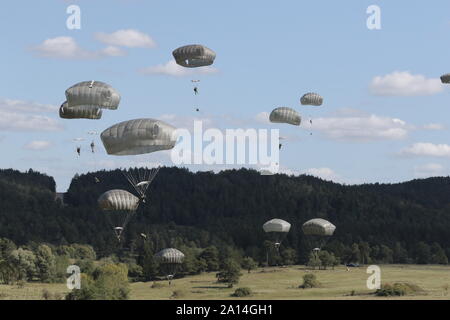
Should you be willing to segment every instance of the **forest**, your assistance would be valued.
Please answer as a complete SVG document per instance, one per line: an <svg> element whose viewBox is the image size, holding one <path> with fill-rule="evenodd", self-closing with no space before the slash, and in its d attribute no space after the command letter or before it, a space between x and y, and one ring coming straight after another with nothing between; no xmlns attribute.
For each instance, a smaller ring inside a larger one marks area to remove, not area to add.
<svg viewBox="0 0 450 320"><path fill-rule="evenodd" d="M57 257L74 246L89 248L97 259L114 256L123 261L133 261L131 269L139 270L135 276L150 279L157 275L152 255L163 248L174 247L185 253L186 258L181 271L185 274L194 274L204 270L215 271L230 257L242 264L248 264L248 258L261 266L269 259L269 264L304 264L311 260L308 240L302 233L301 225L309 219L319 217L330 221L337 227L334 234L326 243L322 251L332 254L334 263L376 263L447 264L450 253L450 177L438 177L393 184L342 185L306 175L292 176L281 174L265 176L256 171L247 169L194 173L182 168L162 167L150 187L148 201L140 206L125 230L122 242L118 242L105 217L106 213L97 208L97 199L104 192L116 188L134 192L120 170L102 171L74 176L63 202L56 196L54 178L32 170L25 172L8 169L0 170L0 247L0 259L8 246L9 253L18 249L31 251L36 255L49 255L48 249ZM271 248L261 225L273 218L283 219L293 224L278 253Z"/></svg>

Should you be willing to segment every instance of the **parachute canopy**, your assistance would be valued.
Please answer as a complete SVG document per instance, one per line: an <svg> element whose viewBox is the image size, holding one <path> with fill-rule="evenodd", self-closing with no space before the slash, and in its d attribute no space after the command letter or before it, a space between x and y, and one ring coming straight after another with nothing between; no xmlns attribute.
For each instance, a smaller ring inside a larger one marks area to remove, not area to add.
<svg viewBox="0 0 450 320"><path fill-rule="evenodd" d="M101 134L101 139L108 154L113 155L135 155L149 153L164 150L172 149L176 142L175 132L176 128L162 121L148 118L149 119L138 119L126 121L116 124L105 130Z"/></svg>
<svg viewBox="0 0 450 320"><path fill-rule="evenodd" d="M295 110L291 108L285 107L280 107L275 109L270 113L269 120L274 123L285 123L298 126L301 122L301 117L299 113Z"/></svg>
<svg viewBox="0 0 450 320"><path fill-rule="evenodd" d="M318 106L322 105L323 101L323 99L319 94L315 93L306 93L301 97L300 101L302 105L307 105Z"/></svg>
<svg viewBox="0 0 450 320"><path fill-rule="evenodd" d="M99 81L85 81L76 84L69 88L65 91L66 99L69 107L82 106L93 106L101 108L110 109L114 110L118 108L121 98L119 93L114 88L107 84Z"/></svg>
<svg viewBox="0 0 450 320"><path fill-rule="evenodd" d="M72 107L69 107L67 101L60 106L59 113L60 118L67 119L101 119L102 115L102 111L99 107L93 106L84 105Z"/></svg>
<svg viewBox="0 0 450 320"><path fill-rule="evenodd" d="M154 255L155 258L159 263L164 264L180 264L183 262L185 255L180 251L174 248L168 248L160 251Z"/></svg>
<svg viewBox="0 0 450 320"><path fill-rule="evenodd" d="M449 84L450 82L450 73L446 74L445 74L440 77L442 83L445 84Z"/></svg>
<svg viewBox="0 0 450 320"><path fill-rule="evenodd" d="M207 66L213 64L216 56L216 53L212 50L202 45L195 44L193 45L188 45L180 47L176 49L172 52L174 58L177 64L186 67L191 68Z"/></svg>
<svg viewBox="0 0 450 320"><path fill-rule="evenodd" d="M320 218L316 218L314 219L309 220L303 224L302 229L305 235L318 236L332 236L336 228L332 223L326 220Z"/></svg>
<svg viewBox="0 0 450 320"><path fill-rule="evenodd" d="M98 204L101 209L106 211L134 211L138 209L139 203L139 198L127 191L118 189L114 189L106 192L101 195L98 200Z"/></svg>
<svg viewBox="0 0 450 320"><path fill-rule="evenodd" d="M291 228L291 224L283 220L279 219L272 219L263 224L263 228L266 233L271 232L278 232L285 233L289 232L290 228Z"/></svg>

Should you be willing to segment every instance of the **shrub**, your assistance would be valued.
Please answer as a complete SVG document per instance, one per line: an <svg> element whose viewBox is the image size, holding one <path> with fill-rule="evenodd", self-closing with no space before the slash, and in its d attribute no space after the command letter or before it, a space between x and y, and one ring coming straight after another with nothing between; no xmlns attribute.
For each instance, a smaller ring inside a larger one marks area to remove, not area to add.
<svg viewBox="0 0 450 320"><path fill-rule="evenodd" d="M310 273L303 276L303 284L298 287L304 289L310 288L313 288L320 287L320 283L317 279L315 275L311 273Z"/></svg>
<svg viewBox="0 0 450 320"><path fill-rule="evenodd" d="M423 291L420 287L414 284L410 283L395 283L393 284L387 283L381 285L381 288L376 291L374 295L381 296L401 296L413 294L417 292Z"/></svg>
<svg viewBox="0 0 450 320"><path fill-rule="evenodd" d="M244 297L251 296L252 294L252 290L250 288L246 287L241 287L243 288L237 288L233 294L230 296L237 297Z"/></svg>

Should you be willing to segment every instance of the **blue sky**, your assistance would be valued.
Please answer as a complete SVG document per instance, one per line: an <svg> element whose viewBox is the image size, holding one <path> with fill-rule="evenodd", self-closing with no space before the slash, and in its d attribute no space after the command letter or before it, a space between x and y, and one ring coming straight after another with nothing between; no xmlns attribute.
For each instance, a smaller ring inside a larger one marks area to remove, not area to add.
<svg viewBox="0 0 450 320"><path fill-rule="evenodd" d="M138 157L115 157L106 155L99 138L95 137L99 150L94 156L88 152L91 130L101 131L120 121L143 117L162 119L179 127L189 126L195 118L204 119L211 127L230 128L248 127L280 129L280 134L286 137L280 160L282 171L289 173L308 173L343 183L396 182L450 173L450 89L440 83L439 76L450 71L450 2L434 1L432 6L424 1L361 1L297 1L143 1L135 0L21 1L2 1L0 27L2 37L0 89L0 167L24 170L32 168L56 177L58 191L65 190L74 174L96 169L132 166L138 164L170 164L168 153L150 154ZM121 93L122 99L118 111L104 110L102 120L63 120L58 117L57 108L65 100L64 91L73 84L86 80L97 80L109 83ZM171 52L177 47L193 43L203 44L218 53L213 67L187 74L173 65ZM299 110L304 120L300 127L270 124L264 121L270 111L278 106L287 106ZM81 8L81 30L68 30L66 8L74 3ZM377 4L381 10L381 30L368 30L366 8ZM320 107L302 107L298 99L309 91L321 93L325 103ZM82 157L76 157L74 138L84 137ZM200 79L200 96L193 96L191 79ZM189 166L193 170L219 170L225 167ZM136 42L127 41L127 35L136 35ZM201 113L194 112L195 105L199 105ZM313 127L309 127L308 118L313 118Z"/></svg>

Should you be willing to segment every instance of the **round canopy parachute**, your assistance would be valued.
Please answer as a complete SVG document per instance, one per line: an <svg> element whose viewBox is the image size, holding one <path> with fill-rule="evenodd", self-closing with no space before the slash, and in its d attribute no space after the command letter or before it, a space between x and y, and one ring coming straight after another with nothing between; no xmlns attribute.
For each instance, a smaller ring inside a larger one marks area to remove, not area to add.
<svg viewBox="0 0 450 320"><path fill-rule="evenodd" d="M172 52L174 58L177 64L186 67L191 68L207 66L212 65L216 57L216 53L212 50L202 45L195 44L193 45L188 45L180 47L176 49Z"/></svg>
<svg viewBox="0 0 450 320"><path fill-rule="evenodd" d="M59 113L60 118L67 119L101 119L102 115L102 111L99 107L93 106L82 105L82 106L69 107L67 101L60 106Z"/></svg>
<svg viewBox="0 0 450 320"><path fill-rule="evenodd" d="M263 224L263 228L266 233L271 232L288 233L291 227L291 224L283 220L279 219L272 219Z"/></svg>
<svg viewBox="0 0 450 320"><path fill-rule="evenodd" d="M450 82L450 72L449 74L445 74L440 77L442 83L447 84L449 84Z"/></svg>
<svg viewBox="0 0 450 320"><path fill-rule="evenodd" d="M176 249L172 248L168 248L162 250L154 255L155 260L159 261L160 266L160 270L165 274L170 284L170 281L176 273L178 266L182 264L184 260L185 255L180 251Z"/></svg>
<svg viewBox="0 0 450 320"><path fill-rule="evenodd" d="M315 218L317 219L312 219L308 221L303 224L302 229L305 235L316 236L332 236L336 228L332 223L326 220L319 218Z"/></svg>
<svg viewBox="0 0 450 320"><path fill-rule="evenodd" d="M140 199L127 191L118 189L113 189L115 190L110 190L104 193L99 197L98 202L99 207L104 211L107 212L107 219L113 230L118 240L120 241L122 233L132 216L138 208Z"/></svg>
<svg viewBox="0 0 450 320"><path fill-rule="evenodd" d="M274 219L267 221L263 226L263 230L267 233L268 233L270 240L273 244L278 253L278 251L282 241L289 231L291 227L291 224L283 220L279 219Z"/></svg>
<svg viewBox="0 0 450 320"><path fill-rule="evenodd" d="M120 211L118 210L131 211L136 211L139 205L139 198L127 191L118 189L114 189L106 192L101 195L98 200L99 207L103 210L115 210Z"/></svg>
<svg viewBox="0 0 450 320"><path fill-rule="evenodd" d="M176 128L164 122L153 119L136 119L122 122L112 126L101 133L101 139L108 154L113 155L135 155L149 153L164 150L168 150L173 148L176 142L176 136L175 134Z"/></svg>
<svg viewBox="0 0 450 320"><path fill-rule="evenodd" d="M285 107L280 107L275 109L270 113L269 120L274 123L285 123L293 125L299 126L301 122L301 117L299 113L295 110L291 108Z"/></svg>
<svg viewBox="0 0 450 320"><path fill-rule="evenodd" d="M178 249L172 248L168 248L162 250L155 254L155 259L160 262L158 263L165 264L169 264L167 263L174 264L179 264L183 263L185 255L180 251Z"/></svg>
<svg viewBox="0 0 450 320"><path fill-rule="evenodd" d="M300 101L302 105L307 105L318 106L322 105L323 101L323 99L319 94L315 93L306 93L301 97Z"/></svg>
<svg viewBox="0 0 450 320"><path fill-rule="evenodd" d="M93 106L101 108L110 109L114 110L118 108L120 101L121 97L117 90L105 83L98 81L85 81L76 84L73 86L67 89L65 93L67 102L69 107L82 106Z"/></svg>

